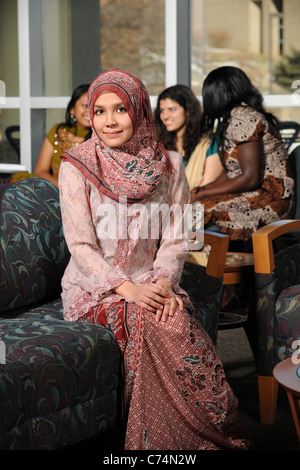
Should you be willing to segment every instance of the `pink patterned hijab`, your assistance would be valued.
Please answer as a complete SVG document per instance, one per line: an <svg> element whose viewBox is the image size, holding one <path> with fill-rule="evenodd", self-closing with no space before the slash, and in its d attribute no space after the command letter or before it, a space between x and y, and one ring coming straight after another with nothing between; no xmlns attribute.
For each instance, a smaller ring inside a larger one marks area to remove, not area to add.
<svg viewBox="0 0 300 470"><path fill-rule="evenodd" d="M127 202L136 202L150 196L154 193L160 181L160 177L165 170L169 163L166 151L158 138L152 112L148 93L143 83L134 75L126 71L118 69L111 69L102 73L91 83L88 94L89 111L93 133L91 139L67 151L62 155L61 159L72 163L97 187L99 191L120 202L126 198ZM121 99L131 119L133 127L133 135L122 147L110 148L100 139L95 131L93 122L94 116L94 104L100 93L107 90L116 93Z"/></svg>

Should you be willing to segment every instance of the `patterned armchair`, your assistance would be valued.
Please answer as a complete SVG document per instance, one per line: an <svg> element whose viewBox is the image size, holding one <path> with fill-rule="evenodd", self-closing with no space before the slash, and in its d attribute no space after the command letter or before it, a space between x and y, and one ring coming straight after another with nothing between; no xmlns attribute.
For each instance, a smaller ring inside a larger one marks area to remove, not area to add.
<svg viewBox="0 0 300 470"><path fill-rule="evenodd" d="M69 259L69 253L63 236L57 188L46 180L38 178L29 178L20 182L0 186L0 258L1 262L0 297L0 339L1 343L0 368L0 450L59 449L99 434L99 446L101 442L101 432L114 428L117 419L118 399L117 391L120 362L119 348L112 332L104 327L80 322L66 322L63 317L60 295L62 275Z"/></svg>
<svg viewBox="0 0 300 470"><path fill-rule="evenodd" d="M295 244L284 248L274 255L273 243L281 236L291 231L300 229L300 220L285 220L270 224L258 230L253 236L253 248L255 273L257 336L258 347L257 356L260 414L262 424L272 424L275 418L278 384L273 376L273 369L277 363L291 356L299 346L300 334L300 244Z"/></svg>

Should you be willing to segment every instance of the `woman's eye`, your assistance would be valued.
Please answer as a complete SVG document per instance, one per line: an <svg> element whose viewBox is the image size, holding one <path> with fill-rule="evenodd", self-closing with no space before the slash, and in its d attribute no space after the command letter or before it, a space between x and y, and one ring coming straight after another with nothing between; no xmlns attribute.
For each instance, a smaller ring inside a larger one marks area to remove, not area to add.
<svg viewBox="0 0 300 470"><path fill-rule="evenodd" d="M94 113L96 115L101 115L103 112L104 111L100 109L96 109Z"/></svg>
<svg viewBox="0 0 300 470"><path fill-rule="evenodd" d="M127 112L125 108L124 107L120 107L116 110L119 112L124 113L122 112Z"/></svg>
<svg viewBox="0 0 300 470"><path fill-rule="evenodd" d="M172 108L162 109L159 110L160 114L162 114L166 111L168 111L172 113L176 112L176 109L178 108L173 107Z"/></svg>

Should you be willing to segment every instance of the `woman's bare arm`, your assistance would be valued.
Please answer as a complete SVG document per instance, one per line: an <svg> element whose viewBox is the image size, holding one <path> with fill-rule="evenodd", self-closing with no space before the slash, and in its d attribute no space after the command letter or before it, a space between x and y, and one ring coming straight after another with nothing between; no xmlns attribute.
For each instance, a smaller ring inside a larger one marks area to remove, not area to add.
<svg viewBox="0 0 300 470"><path fill-rule="evenodd" d="M217 154L213 154L206 158L205 166L204 171L203 178L201 182L201 186L206 185L211 182L217 180L221 174L225 172L225 170L221 162L219 155L216 153Z"/></svg>
<svg viewBox="0 0 300 470"><path fill-rule="evenodd" d="M46 136L44 140L38 159L37 163L35 167L34 172L36 175L48 180L54 184L58 187L58 179L51 174L51 165L53 156L54 148Z"/></svg>
<svg viewBox="0 0 300 470"><path fill-rule="evenodd" d="M242 173L231 179L223 174L215 181L204 186L197 187L191 191L191 202L195 202L205 197L223 194L238 193L253 190L258 187L260 181L261 167L261 142L248 142L238 146L238 156Z"/></svg>

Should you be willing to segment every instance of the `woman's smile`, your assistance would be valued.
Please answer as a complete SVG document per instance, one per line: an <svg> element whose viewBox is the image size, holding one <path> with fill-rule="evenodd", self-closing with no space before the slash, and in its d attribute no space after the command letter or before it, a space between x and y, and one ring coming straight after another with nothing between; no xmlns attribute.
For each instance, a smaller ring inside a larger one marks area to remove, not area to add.
<svg viewBox="0 0 300 470"><path fill-rule="evenodd" d="M115 131L111 132L107 131L106 133L104 130L104 134L105 134L109 137L113 137L111 138L119 136L123 131L121 130L118 131Z"/></svg>

